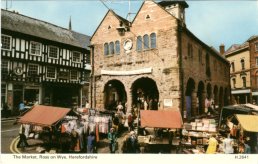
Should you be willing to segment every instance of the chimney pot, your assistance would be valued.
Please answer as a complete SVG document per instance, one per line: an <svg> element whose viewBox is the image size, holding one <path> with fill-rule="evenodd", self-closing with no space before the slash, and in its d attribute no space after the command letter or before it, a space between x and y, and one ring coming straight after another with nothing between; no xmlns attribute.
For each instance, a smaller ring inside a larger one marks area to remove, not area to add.
<svg viewBox="0 0 258 164"><path fill-rule="evenodd" d="M221 44L219 48L220 49L220 53L222 56L225 52L225 45L223 44Z"/></svg>

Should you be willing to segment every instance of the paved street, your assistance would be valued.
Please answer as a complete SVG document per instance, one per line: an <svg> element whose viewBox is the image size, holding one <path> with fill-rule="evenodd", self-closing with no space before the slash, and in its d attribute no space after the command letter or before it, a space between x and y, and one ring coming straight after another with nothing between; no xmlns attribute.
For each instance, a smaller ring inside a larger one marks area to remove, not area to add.
<svg viewBox="0 0 258 164"><path fill-rule="evenodd" d="M13 119L5 119L1 121L1 153L12 153L11 148L10 150L10 145L11 145L13 140L18 136L19 129L19 125L17 124L13 124L15 120Z"/></svg>
<svg viewBox="0 0 258 164"><path fill-rule="evenodd" d="M18 148L17 149L17 144L19 140L19 134L18 136L19 130L19 128L20 124L14 124L15 120L15 118L10 118L6 119L2 119L1 124L1 153L5 154L14 153L39 153L37 150L43 143L44 142L38 139L28 139L28 141L27 141L30 146L24 149ZM103 138L98 142L98 146L97 153L101 154L105 154L110 152L109 149L108 139L107 138ZM122 139L126 133L125 131L118 139L119 146L119 150L115 153L121 153L121 151ZM80 152L83 153L85 152Z"/></svg>

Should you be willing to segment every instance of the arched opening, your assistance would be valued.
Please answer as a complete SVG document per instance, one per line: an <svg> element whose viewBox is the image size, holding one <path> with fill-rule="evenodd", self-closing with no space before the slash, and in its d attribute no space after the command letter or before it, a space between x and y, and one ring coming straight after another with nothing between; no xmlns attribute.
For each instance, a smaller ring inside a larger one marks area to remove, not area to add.
<svg viewBox="0 0 258 164"><path fill-rule="evenodd" d="M193 107L193 101L192 103L193 98L192 94L195 88L195 84L194 80L190 78L187 83L186 94L185 92L186 100L186 114L187 120L190 120L192 115L193 109L192 111Z"/></svg>
<svg viewBox="0 0 258 164"><path fill-rule="evenodd" d="M110 110L116 110L116 105L117 107L118 102L122 102L123 106L127 100L125 88L122 82L121 82L117 80L111 80L105 84L104 91L104 103L105 109Z"/></svg>
<svg viewBox="0 0 258 164"><path fill-rule="evenodd" d="M204 109L204 99L205 101L204 92L204 84L201 80L198 85L197 98L198 101L197 102L198 115L203 114L205 112Z"/></svg>
<svg viewBox="0 0 258 164"><path fill-rule="evenodd" d="M139 109L144 109L144 101L146 101L148 105L148 109L151 110L158 110L159 94L157 86L155 81L149 78L139 78L133 83L132 88L132 105L133 107L137 107Z"/></svg>

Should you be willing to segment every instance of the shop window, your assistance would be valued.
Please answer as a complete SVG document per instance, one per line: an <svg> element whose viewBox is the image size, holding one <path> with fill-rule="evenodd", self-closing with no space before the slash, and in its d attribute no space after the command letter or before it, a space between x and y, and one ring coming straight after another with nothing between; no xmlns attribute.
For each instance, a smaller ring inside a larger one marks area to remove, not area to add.
<svg viewBox="0 0 258 164"><path fill-rule="evenodd" d="M1 44L2 44L1 48L5 50L11 50L11 37L6 35L1 35Z"/></svg>
<svg viewBox="0 0 258 164"><path fill-rule="evenodd" d="M41 54L41 44L37 42L33 42L33 40L30 44L30 53L31 55L35 55L40 56Z"/></svg>
<svg viewBox="0 0 258 164"><path fill-rule="evenodd" d="M117 41L115 43L115 52L116 54L120 54L120 43L121 42Z"/></svg>
<svg viewBox="0 0 258 164"><path fill-rule="evenodd" d="M70 73L70 80L75 81L79 80L78 79L78 72L75 70L71 70Z"/></svg>
<svg viewBox="0 0 258 164"><path fill-rule="evenodd" d="M49 58L52 58L57 59L58 57L58 48L53 46L49 46L49 51L48 52Z"/></svg>
<svg viewBox="0 0 258 164"><path fill-rule="evenodd" d="M143 37L139 36L137 38L137 45L136 50L138 51L142 51L142 38Z"/></svg>
<svg viewBox="0 0 258 164"><path fill-rule="evenodd" d="M109 46L110 50L110 54L114 54L114 43L112 42L110 42Z"/></svg>
<svg viewBox="0 0 258 164"><path fill-rule="evenodd" d="M28 76L31 76L29 77L33 76L38 75L39 66L35 64L29 64L28 66L28 70L27 73L28 71Z"/></svg>
<svg viewBox="0 0 258 164"><path fill-rule="evenodd" d="M156 48L156 34L154 33L153 32L150 36L151 44L151 48Z"/></svg>
<svg viewBox="0 0 258 164"><path fill-rule="evenodd" d="M104 46L104 55L108 55L109 53L109 47L108 43L105 43Z"/></svg>
<svg viewBox="0 0 258 164"><path fill-rule="evenodd" d="M81 61L81 53L74 51L72 53L72 61L78 63L82 62Z"/></svg>
<svg viewBox="0 0 258 164"><path fill-rule="evenodd" d="M149 49L149 37L146 33L143 37L144 45L144 49L146 49L144 50Z"/></svg>
<svg viewBox="0 0 258 164"><path fill-rule="evenodd" d="M52 79L56 79L56 69L57 68L53 67L48 66L47 68L46 66L46 77Z"/></svg>

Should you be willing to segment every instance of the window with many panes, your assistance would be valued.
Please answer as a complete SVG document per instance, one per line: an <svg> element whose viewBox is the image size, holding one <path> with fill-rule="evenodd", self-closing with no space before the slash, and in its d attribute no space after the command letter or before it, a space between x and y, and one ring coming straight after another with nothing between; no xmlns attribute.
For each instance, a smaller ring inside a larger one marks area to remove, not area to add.
<svg viewBox="0 0 258 164"><path fill-rule="evenodd" d="M1 71L2 77L4 75L8 75L9 71L9 62L6 60L1 60Z"/></svg>
<svg viewBox="0 0 258 164"><path fill-rule="evenodd" d="M48 54L50 58L54 58L57 59L58 57L58 48L54 46L49 46L49 49Z"/></svg>
<svg viewBox="0 0 258 164"><path fill-rule="evenodd" d="M46 77L48 78L55 79L56 77L56 68L54 67L48 66L46 69Z"/></svg>
<svg viewBox="0 0 258 164"><path fill-rule="evenodd" d="M72 61L77 63L81 62L81 53L74 51L72 54Z"/></svg>
<svg viewBox="0 0 258 164"><path fill-rule="evenodd" d="M71 70L70 73L70 80L77 81L78 79L78 72L75 70Z"/></svg>
<svg viewBox="0 0 258 164"><path fill-rule="evenodd" d="M2 47L0 48L7 50L11 50L11 37L6 35L1 35L1 39Z"/></svg>
<svg viewBox="0 0 258 164"><path fill-rule="evenodd" d="M31 42L30 45L30 54L32 55L36 55L40 56L41 54L41 44L37 42Z"/></svg>
<svg viewBox="0 0 258 164"><path fill-rule="evenodd" d="M27 73L28 71L28 76L33 76L38 75L39 66L35 64L29 64L28 66L28 70Z"/></svg>

